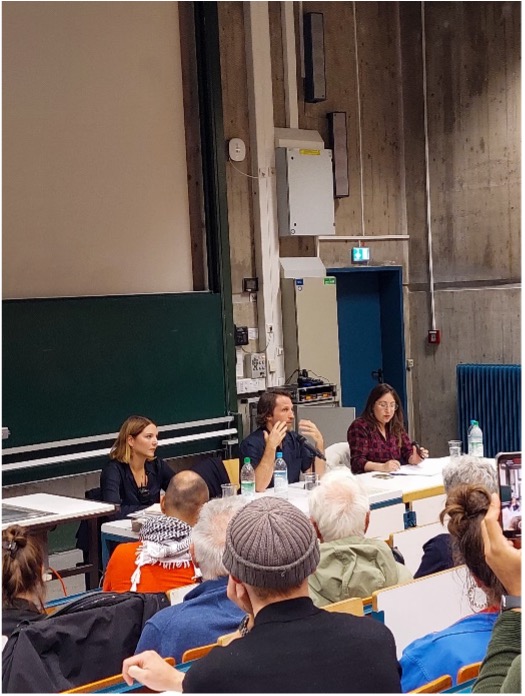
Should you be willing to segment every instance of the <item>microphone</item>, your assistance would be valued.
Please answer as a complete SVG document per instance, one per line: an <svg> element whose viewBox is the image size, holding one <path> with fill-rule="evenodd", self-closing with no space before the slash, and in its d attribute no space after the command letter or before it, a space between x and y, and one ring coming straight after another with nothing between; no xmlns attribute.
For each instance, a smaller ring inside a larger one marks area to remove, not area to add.
<svg viewBox="0 0 525 696"><path fill-rule="evenodd" d="M302 445L310 452L314 454L317 457L325 461L327 460L324 454L320 452L317 448L309 443L304 436L297 432L297 438Z"/></svg>

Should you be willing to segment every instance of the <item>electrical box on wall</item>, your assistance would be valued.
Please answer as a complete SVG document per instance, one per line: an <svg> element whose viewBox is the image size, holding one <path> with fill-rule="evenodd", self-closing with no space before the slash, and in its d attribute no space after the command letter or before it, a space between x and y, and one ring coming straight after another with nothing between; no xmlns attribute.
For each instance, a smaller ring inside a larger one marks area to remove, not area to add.
<svg viewBox="0 0 525 696"><path fill-rule="evenodd" d="M285 148L277 147L276 152L276 175L279 236L299 235L314 236L335 235L332 162L332 150L311 148Z"/></svg>
<svg viewBox="0 0 525 696"><path fill-rule="evenodd" d="M319 376L325 382L336 385L339 392L340 379L339 348L337 314L336 282L334 277L281 278L281 290L285 367L286 377L302 370L306 370L314 376Z"/></svg>

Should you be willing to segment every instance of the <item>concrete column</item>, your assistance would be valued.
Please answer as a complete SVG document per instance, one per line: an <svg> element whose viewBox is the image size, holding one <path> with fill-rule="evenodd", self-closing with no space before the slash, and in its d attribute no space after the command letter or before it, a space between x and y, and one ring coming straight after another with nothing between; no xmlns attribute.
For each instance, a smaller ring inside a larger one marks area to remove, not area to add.
<svg viewBox="0 0 525 696"><path fill-rule="evenodd" d="M276 386L285 382L282 344L282 319L280 294L279 240L278 236L275 179L274 125L268 2L245 2L244 7L246 46L246 56L249 90L249 113L252 161L252 188L256 269L259 280L258 307L259 350L267 354L268 368L267 386Z"/></svg>

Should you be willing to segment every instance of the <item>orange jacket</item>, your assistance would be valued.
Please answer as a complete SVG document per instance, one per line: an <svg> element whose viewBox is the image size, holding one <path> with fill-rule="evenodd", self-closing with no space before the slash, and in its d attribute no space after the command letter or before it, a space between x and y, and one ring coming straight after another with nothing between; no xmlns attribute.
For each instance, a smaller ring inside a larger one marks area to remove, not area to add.
<svg viewBox="0 0 525 696"><path fill-rule="evenodd" d="M128 592L131 588L131 577L136 569L136 560L137 552L140 542L120 543L114 550L107 565L103 586L103 591ZM165 592L171 589L194 583L195 568L191 562L187 567L164 568L161 564L151 565L145 565L141 567L141 578L137 588L137 592Z"/></svg>

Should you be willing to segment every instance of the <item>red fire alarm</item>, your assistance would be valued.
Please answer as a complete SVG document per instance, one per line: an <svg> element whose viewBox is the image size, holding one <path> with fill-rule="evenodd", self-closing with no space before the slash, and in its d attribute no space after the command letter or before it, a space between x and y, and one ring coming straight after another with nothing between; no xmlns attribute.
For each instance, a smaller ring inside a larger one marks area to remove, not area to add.
<svg viewBox="0 0 525 696"><path fill-rule="evenodd" d="M440 330L429 330L428 333L428 342L429 344L436 345L440 344Z"/></svg>

